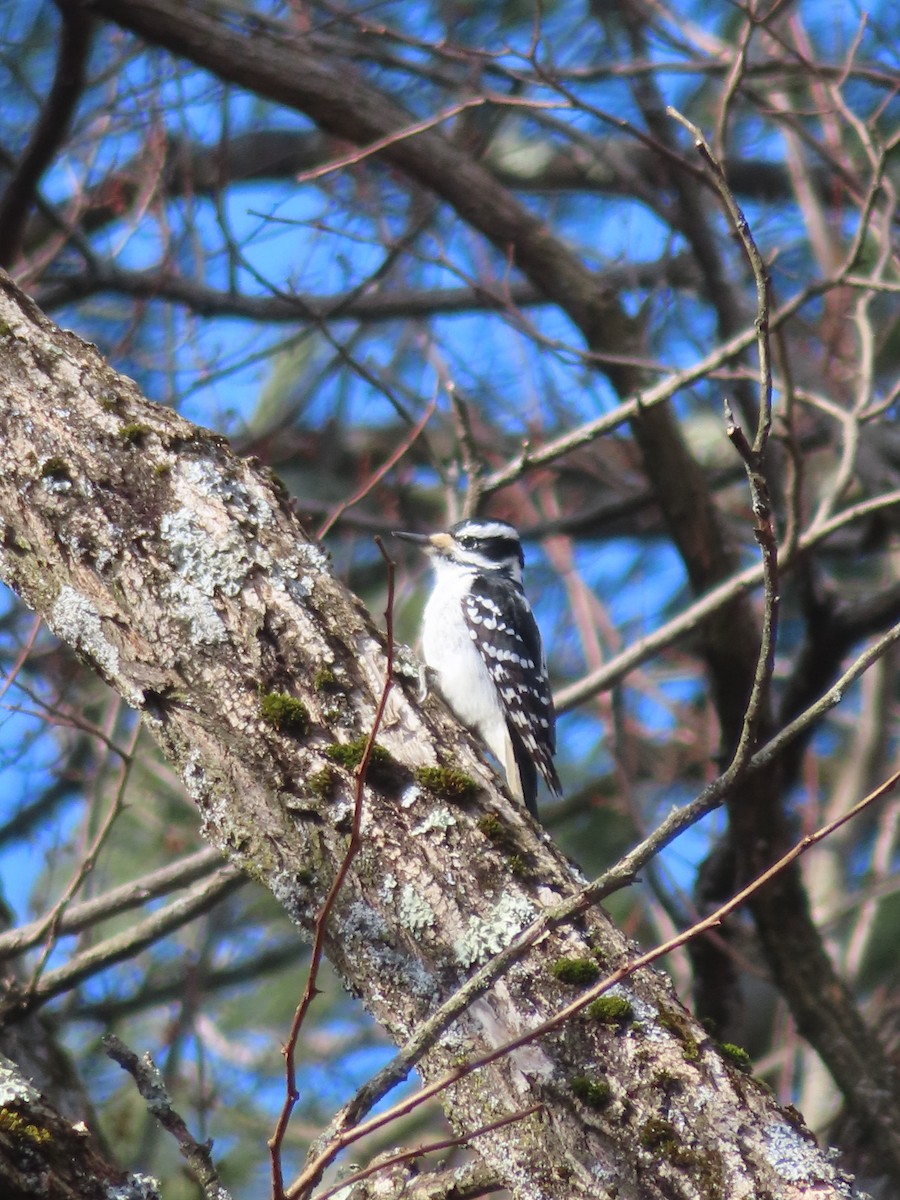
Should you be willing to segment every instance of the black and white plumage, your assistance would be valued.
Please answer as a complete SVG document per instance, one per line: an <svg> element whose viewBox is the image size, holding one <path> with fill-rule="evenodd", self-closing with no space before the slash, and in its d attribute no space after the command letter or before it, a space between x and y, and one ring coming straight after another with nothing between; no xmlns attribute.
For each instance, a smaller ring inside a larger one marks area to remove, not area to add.
<svg viewBox="0 0 900 1200"><path fill-rule="evenodd" d="M473 518L456 523L448 532L425 535L398 533L394 535L421 545L430 556L435 575L434 587L423 614L422 645L424 660L435 675L439 691L459 719L479 735L504 768L509 789L535 816L538 772L557 796L562 792L553 761L555 750L555 716L539 630L522 586L524 558L518 532L506 522Z"/></svg>

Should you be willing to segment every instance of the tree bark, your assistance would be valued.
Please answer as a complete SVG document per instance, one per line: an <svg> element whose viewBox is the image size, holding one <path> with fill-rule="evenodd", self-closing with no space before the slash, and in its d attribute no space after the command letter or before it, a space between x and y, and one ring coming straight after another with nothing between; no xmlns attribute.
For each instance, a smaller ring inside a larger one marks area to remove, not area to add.
<svg viewBox="0 0 900 1200"><path fill-rule="evenodd" d="M148 1176L127 1173L108 1161L84 1122L73 1123L64 1118L32 1084L15 1062L0 1053L0 1183L4 1200L109 1200L116 1197L126 1200L159 1200L160 1194L157 1182Z"/></svg>
<svg viewBox="0 0 900 1200"><path fill-rule="evenodd" d="M137 708L197 804L206 837L270 891L307 932L345 854L355 788L345 749L371 731L387 670L384 641L359 603L331 574L324 549L308 542L278 486L218 438L144 399L133 382L113 372L93 347L56 328L5 276L0 281L0 359L4 381L0 451L0 574L127 702ZM579 1016L455 1083L441 1095L453 1126L466 1133L538 1102L542 1110L473 1141L490 1168L522 1198L647 1197L686 1200L772 1195L782 1200L850 1196L850 1188L794 1117L784 1114L760 1085L737 1070L685 1011L662 974L642 969L619 988L632 1013L625 1025ZM410 681L398 679L377 739L384 751L365 783L362 842L324 937L332 963L399 1044L482 963L531 923L579 891L579 875L527 816L507 799L468 737L434 696L419 707ZM599 906L548 931L437 1039L418 1064L426 1082L552 1018L579 993L549 969L562 959L591 960L602 973L626 963L632 949ZM450 800L449 776L416 774L432 766L452 768L473 781L473 795ZM287 721L275 720L267 697L301 700Z"/></svg>

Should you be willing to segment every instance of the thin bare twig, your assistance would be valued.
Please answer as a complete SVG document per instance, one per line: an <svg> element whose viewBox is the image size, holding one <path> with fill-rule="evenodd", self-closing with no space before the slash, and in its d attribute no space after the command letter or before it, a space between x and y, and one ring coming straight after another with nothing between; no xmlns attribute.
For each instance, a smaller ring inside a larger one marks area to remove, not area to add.
<svg viewBox="0 0 900 1200"><path fill-rule="evenodd" d="M148 1111L177 1141L179 1150L207 1200L230 1200L230 1194L221 1184L211 1156L212 1142L199 1143L191 1134L185 1121L174 1108L160 1072L147 1053L140 1059L116 1034L106 1034L101 1040L107 1054L132 1076L140 1094L147 1103Z"/></svg>
<svg viewBox="0 0 900 1200"><path fill-rule="evenodd" d="M93 21L86 8L72 4L61 11L61 26L55 74L45 105L33 130L32 135L7 183L0 202L0 265L7 268L14 261L19 251L28 215L35 198L38 183L66 138L76 106L85 86L93 25Z"/></svg>
<svg viewBox="0 0 900 1200"><path fill-rule="evenodd" d="M403 1163L410 1163L422 1156L457 1147L468 1147L473 1139L492 1132L532 1115L545 1107L539 1102L528 1107L506 1115L482 1126L470 1133L425 1144L410 1150L393 1154L343 1178L336 1184L316 1196L316 1200L327 1200L358 1182L369 1177L378 1172ZM289 1196L294 1195L292 1188Z"/></svg>
<svg viewBox="0 0 900 1200"><path fill-rule="evenodd" d="M124 960L132 958L141 951L194 919L243 883L246 877L237 867L226 865L178 899L134 926L101 942L73 958L62 967L46 972L28 993L11 993L0 1007L0 1023L10 1023L27 1015L57 995L70 990L86 979Z"/></svg>
<svg viewBox="0 0 900 1200"><path fill-rule="evenodd" d="M746 71L749 46L756 27L756 18L751 1L745 8L746 22L741 31L736 48L733 62L726 78L718 111L713 139L715 157L720 162L725 162L729 113Z"/></svg>
<svg viewBox="0 0 900 1200"><path fill-rule="evenodd" d="M206 848L121 886L110 890L93 899L69 906L59 919L56 931L58 937L80 932L110 918L177 889L188 886L211 872L223 859L218 849ZM45 936L50 915L16 928L0 936L0 961L21 953L35 945Z"/></svg>
<svg viewBox="0 0 900 1200"><path fill-rule="evenodd" d="M312 948L306 986L293 1017L288 1037L284 1046L286 1095L274 1131L268 1142L270 1156L273 1200L284 1200L285 1196L281 1150L293 1110L300 1097L296 1081L295 1051L303 1023L318 992L317 981L324 950L326 928L340 891L361 844L360 836L365 783L377 735L383 719L393 681L394 638L393 634L394 564L385 549L380 536L375 541L387 567L386 638L386 664L384 685L363 755L354 772L355 780L354 810L348 846L328 892L316 915Z"/></svg>
<svg viewBox="0 0 900 1200"><path fill-rule="evenodd" d="M703 358L686 368L668 372L665 378L646 388L633 398L619 404L608 412L519 456L512 462L491 473L484 481L484 493L489 493L516 482L528 468L547 465L631 421L644 410L664 403L678 393L730 361L755 341L758 335L755 325L732 336ZM852 265L849 260L831 278L810 284L795 294L770 316L770 330L780 327L809 303L843 283L843 273ZM589 362L593 355L586 353L584 359ZM603 360L614 361L607 354Z"/></svg>
<svg viewBox="0 0 900 1200"><path fill-rule="evenodd" d="M742 772L757 741L774 670L779 605L778 548L765 469L765 459L772 415L772 371L769 339L770 283L766 264L757 247L748 223L729 186L722 167L700 129L670 105L666 112L691 132L696 147L710 169L713 183L747 256L755 281L757 297L756 321L759 379L758 418L753 444L749 443L742 429L734 420L729 402L725 401L726 431L744 463L751 499L755 535L761 549L764 596L764 606L760 643L750 696L744 714L737 747L726 774L729 788Z"/></svg>
<svg viewBox="0 0 900 1200"><path fill-rule="evenodd" d="M349 497L334 508L315 535L318 540L324 538L344 512L362 500L400 460L409 450L423 431L435 412L438 394L434 394L423 414L406 437L382 465Z"/></svg>
<svg viewBox="0 0 900 1200"><path fill-rule="evenodd" d="M141 724L136 720L127 747L122 753L119 780L108 812L64 892L43 922L43 928L37 940L46 935L46 942L32 973L27 990L29 996L35 992L42 973L60 935L60 929L64 914L71 901L95 866L99 854L124 806L124 798L133 762L134 751L141 731Z"/></svg>
<svg viewBox="0 0 900 1200"><path fill-rule="evenodd" d="M516 961L549 932L571 921L610 894L633 882L639 871L674 839L722 802L725 795L724 777L720 776L691 802L671 812L658 828L615 864L570 900L544 913L464 983L428 1020L420 1024L395 1057L363 1085L332 1121L328 1135L319 1140L322 1171L344 1145L342 1140L365 1112L369 1111L385 1094L406 1078L414 1066L463 1010L478 998ZM842 699L848 687L900 639L899 624L861 654L828 691L752 756L746 766L748 772L761 768L783 752L786 746Z"/></svg>
<svg viewBox="0 0 900 1200"><path fill-rule="evenodd" d="M833 833L895 787L900 779L899 770L850 810L799 841L770 867L706 917L667 941L633 959L584 992L546 1021L448 1072L424 1086L416 1093L367 1121L358 1124L335 1137L305 1169L288 1191L286 1200L300 1200L328 1164L343 1149L399 1117L413 1111L426 1101L479 1069L507 1056L514 1051L559 1028L609 989L665 956L699 935L715 928L754 894L807 850Z"/></svg>
<svg viewBox="0 0 900 1200"><path fill-rule="evenodd" d="M42 624L41 616L34 616L27 638L8 673L0 686L0 701L15 681L27 658L33 646Z"/></svg>
<svg viewBox="0 0 900 1200"><path fill-rule="evenodd" d="M468 407L458 392L452 381L448 380L446 385L453 413L462 466L466 483L462 517L471 517L478 512L483 490L484 462L478 451Z"/></svg>
<svg viewBox="0 0 900 1200"><path fill-rule="evenodd" d="M629 673L670 644L694 630L700 622L744 592L764 582L764 569L762 563L746 568L707 593L655 632L635 642L600 668L556 693L553 698L557 713L569 711L598 693L614 686ZM796 542L793 553L782 556L781 568L783 572L807 551L834 533L868 516L900 506L900 488L847 508L828 521L804 533Z"/></svg>

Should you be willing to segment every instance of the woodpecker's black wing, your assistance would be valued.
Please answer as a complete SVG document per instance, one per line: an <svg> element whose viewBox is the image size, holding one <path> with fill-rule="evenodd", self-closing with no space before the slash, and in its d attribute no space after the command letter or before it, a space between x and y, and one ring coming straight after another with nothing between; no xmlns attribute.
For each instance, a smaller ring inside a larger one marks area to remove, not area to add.
<svg viewBox="0 0 900 1200"><path fill-rule="evenodd" d="M530 606L520 586L507 577L500 579L478 574L462 602L464 620L496 687L505 712L528 806L534 813L534 795L536 791L536 766L553 792L560 796L561 787L552 759L556 748L554 711L539 631Z"/></svg>

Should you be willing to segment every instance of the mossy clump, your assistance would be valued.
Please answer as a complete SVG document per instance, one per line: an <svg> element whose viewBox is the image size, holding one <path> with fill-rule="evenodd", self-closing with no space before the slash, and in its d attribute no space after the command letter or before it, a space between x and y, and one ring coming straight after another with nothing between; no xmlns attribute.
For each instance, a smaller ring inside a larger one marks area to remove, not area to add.
<svg viewBox="0 0 900 1200"><path fill-rule="evenodd" d="M685 1061L690 1062L698 1061L700 1054L700 1044L693 1035L686 1019L681 1017L673 1010L665 1010L660 1012L658 1019L659 1024L670 1031L682 1043L682 1055Z"/></svg>
<svg viewBox="0 0 900 1200"><path fill-rule="evenodd" d="M719 1045L719 1049L723 1056L727 1058L738 1070L748 1075L752 1073L753 1066L751 1056L741 1047L732 1043L724 1043Z"/></svg>
<svg viewBox="0 0 900 1200"><path fill-rule="evenodd" d="M498 849L510 854L519 852L519 844L512 829L495 814L489 813L482 817L477 824L478 828Z"/></svg>
<svg viewBox="0 0 900 1200"><path fill-rule="evenodd" d="M655 1117L649 1119L642 1127L640 1133L640 1144L647 1149L657 1149L669 1142L674 1141L676 1136L674 1126L667 1120Z"/></svg>
<svg viewBox="0 0 900 1200"><path fill-rule="evenodd" d="M634 1016L634 1011L630 1002L622 996L614 995L604 995L593 1001L586 1009L586 1015L590 1018L601 1023L612 1025L630 1022Z"/></svg>
<svg viewBox="0 0 900 1200"><path fill-rule="evenodd" d="M313 795L322 800L328 800L333 796L337 780L335 772L328 766L310 775L306 781Z"/></svg>
<svg viewBox="0 0 900 1200"><path fill-rule="evenodd" d="M313 678L313 687L316 693L320 693L324 691L332 691L338 689L340 685L334 672L330 667L321 667L316 672Z"/></svg>
<svg viewBox="0 0 900 1200"><path fill-rule="evenodd" d="M339 765L352 772L360 765L365 755L369 740L369 736L364 734L346 743L334 743L325 748L325 755ZM376 743L372 746L368 764L369 771L373 772L388 767L392 761L390 754L381 746Z"/></svg>
<svg viewBox="0 0 900 1200"><path fill-rule="evenodd" d="M509 856L508 863L511 874L518 879L527 879L531 873L528 863L523 855L516 853Z"/></svg>
<svg viewBox="0 0 900 1200"><path fill-rule="evenodd" d="M471 798L478 792L478 785L476 781L457 768L436 766L420 766L415 769L414 778L418 784L440 798L452 802L460 802Z"/></svg>
<svg viewBox="0 0 900 1200"><path fill-rule="evenodd" d="M70 480L71 476L70 470L65 462L62 458L53 456L44 461L41 467L41 477L48 478L59 481Z"/></svg>
<svg viewBox="0 0 900 1200"><path fill-rule="evenodd" d="M487 814L478 821L478 829L493 842L498 843L506 834L506 828L503 823L495 814Z"/></svg>
<svg viewBox="0 0 900 1200"><path fill-rule="evenodd" d="M597 1110L603 1110L609 1103L612 1096L612 1090L610 1084L604 1080L593 1080L583 1075L572 1079L570 1084L573 1094L588 1107Z"/></svg>
<svg viewBox="0 0 900 1200"><path fill-rule="evenodd" d="M676 1165L686 1167L696 1166L698 1157L696 1153L684 1145L672 1123L662 1118L656 1117L649 1119L641 1128L639 1136L640 1143L646 1150L651 1151Z"/></svg>
<svg viewBox="0 0 900 1200"><path fill-rule="evenodd" d="M302 701L283 692L267 692L260 695L259 703L260 713L264 721L281 733L303 736L309 729L309 713Z"/></svg>
<svg viewBox="0 0 900 1200"><path fill-rule="evenodd" d="M524 853L514 829L492 812L479 819L477 827L499 852L504 855L512 875L520 879L527 879L531 874L532 856Z"/></svg>
<svg viewBox="0 0 900 1200"><path fill-rule="evenodd" d="M151 428L147 425L139 423L130 423L122 426L119 430L119 436L126 444L134 446L140 445L146 436L152 432Z"/></svg>
<svg viewBox="0 0 900 1200"><path fill-rule="evenodd" d="M575 986L586 986L596 981L600 973L597 963L592 958L560 958L552 964L550 970L554 977L561 982Z"/></svg>

